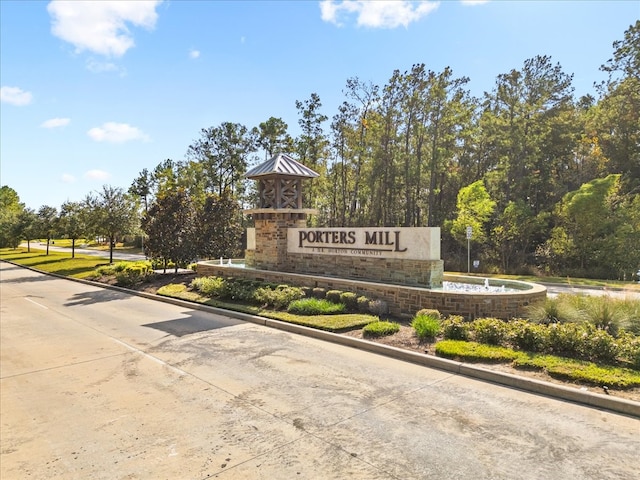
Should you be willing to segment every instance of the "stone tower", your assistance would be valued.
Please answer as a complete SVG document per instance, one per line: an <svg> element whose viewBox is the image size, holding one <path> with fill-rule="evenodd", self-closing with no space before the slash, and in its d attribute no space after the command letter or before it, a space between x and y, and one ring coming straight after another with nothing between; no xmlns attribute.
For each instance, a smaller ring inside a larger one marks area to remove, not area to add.
<svg viewBox="0 0 640 480"><path fill-rule="evenodd" d="M244 177L258 181L258 207L244 212L252 215L255 222L255 235L253 239L248 235L248 246L245 260L248 267L269 270L289 271L290 267L287 263L287 228L305 228L308 214L318 213L315 209L304 209L302 203L302 180L319 177L317 173L285 154L278 154L246 173Z"/></svg>

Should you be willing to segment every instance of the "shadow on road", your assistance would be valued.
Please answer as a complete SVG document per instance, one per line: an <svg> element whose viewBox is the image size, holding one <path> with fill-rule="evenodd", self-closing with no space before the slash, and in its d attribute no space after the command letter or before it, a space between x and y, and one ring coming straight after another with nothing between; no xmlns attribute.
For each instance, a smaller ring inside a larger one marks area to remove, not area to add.
<svg viewBox="0 0 640 480"><path fill-rule="evenodd" d="M243 323L242 321L229 318L220 317L210 318L212 316L209 314L207 319L192 315L187 318L151 323L142 326L163 331L174 336L179 337L195 333L210 331L237 325Z"/></svg>
<svg viewBox="0 0 640 480"><path fill-rule="evenodd" d="M72 295L68 301L63 306L70 306L87 305L118 300L124 300L131 297L129 294L107 289L102 289L94 291L88 291Z"/></svg>

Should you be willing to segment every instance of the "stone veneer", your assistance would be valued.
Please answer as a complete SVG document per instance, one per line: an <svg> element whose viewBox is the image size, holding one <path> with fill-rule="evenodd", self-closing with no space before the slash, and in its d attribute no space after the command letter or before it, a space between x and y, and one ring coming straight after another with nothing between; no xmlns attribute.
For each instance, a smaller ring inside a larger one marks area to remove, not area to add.
<svg viewBox="0 0 640 480"><path fill-rule="evenodd" d="M388 284L312 275L234 267L223 265L217 265L212 262L198 262L197 271L200 276L214 276L240 278L305 287L319 287L347 291L366 296L371 299L380 299L388 303L390 314L397 317L413 316L421 308L434 308L446 315L461 315L469 319L484 317L508 319L522 315L525 307L530 304L546 298L546 288L542 286L523 282L491 280L492 287L503 285L513 288L523 288L519 292L477 293L470 293L433 290L418 287ZM485 279L468 277L444 276L445 280L455 281L466 280L481 284Z"/></svg>
<svg viewBox="0 0 640 480"><path fill-rule="evenodd" d="M438 287L442 285L443 275L443 260L419 260L389 259L370 257L317 255L288 253L287 260L284 270L293 273L301 273L331 277L336 275L335 272L340 272L340 277L353 280L360 280L426 288Z"/></svg>
<svg viewBox="0 0 640 480"><path fill-rule="evenodd" d="M289 252L287 235L290 228L306 228L306 213L311 210L277 209L252 209L255 222L255 237L246 251L245 262L248 267L263 270L333 277L429 288L442 287L444 262L440 259L432 260L422 260L395 258L380 258L371 256L323 255L308 253Z"/></svg>

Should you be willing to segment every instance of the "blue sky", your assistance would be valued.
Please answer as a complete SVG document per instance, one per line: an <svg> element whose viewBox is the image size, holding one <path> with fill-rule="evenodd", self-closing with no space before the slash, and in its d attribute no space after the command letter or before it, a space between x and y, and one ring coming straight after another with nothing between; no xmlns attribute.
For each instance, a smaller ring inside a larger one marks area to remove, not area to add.
<svg viewBox="0 0 640 480"><path fill-rule="evenodd" d="M594 92L593 83L606 78L598 68L612 56L612 46L640 16L640 1L450 1L432 2L402 1L200 1L178 0L152 1L47 1L0 0L0 184L14 188L27 207L37 209L44 204L59 208L64 201L77 201L106 184L126 189L143 168L152 169L164 159L183 160L189 145L201 135L199 130L231 120L251 128L273 116L284 119L292 136L298 135L296 100L307 100L313 91L321 97L324 114L332 118L342 100L346 80L352 76L384 86L395 68L404 71L417 62L436 72L450 65L455 77L469 76L468 88L475 97L493 89L497 75L522 68L524 61L537 55L548 55L574 78L575 96Z"/></svg>

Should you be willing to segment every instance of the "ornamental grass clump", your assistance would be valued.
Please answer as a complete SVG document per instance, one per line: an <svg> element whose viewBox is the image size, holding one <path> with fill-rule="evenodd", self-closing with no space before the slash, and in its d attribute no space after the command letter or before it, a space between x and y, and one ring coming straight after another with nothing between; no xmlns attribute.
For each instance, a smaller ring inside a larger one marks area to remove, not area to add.
<svg viewBox="0 0 640 480"><path fill-rule="evenodd" d="M301 315L327 315L340 314L345 312L346 308L344 304L335 304L325 299L309 298L301 298L290 303L287 309L287 312Z"/></svg>
<svg viewBox="0 0 640 480"><path fill-rule="evenodd" d="M441 332L441 324L439 319L434 316L428 315L416 315L412 321L411 326L420 340L432 340Z"/></svg>
<svg viewBox="0 0 640 480"><path fill-rule="evenodd" d="M400 325L396 322L384 321L381 320L370 323L363 328L363 337L377 337L388 336L397 333L400 329Z"/></svg>

